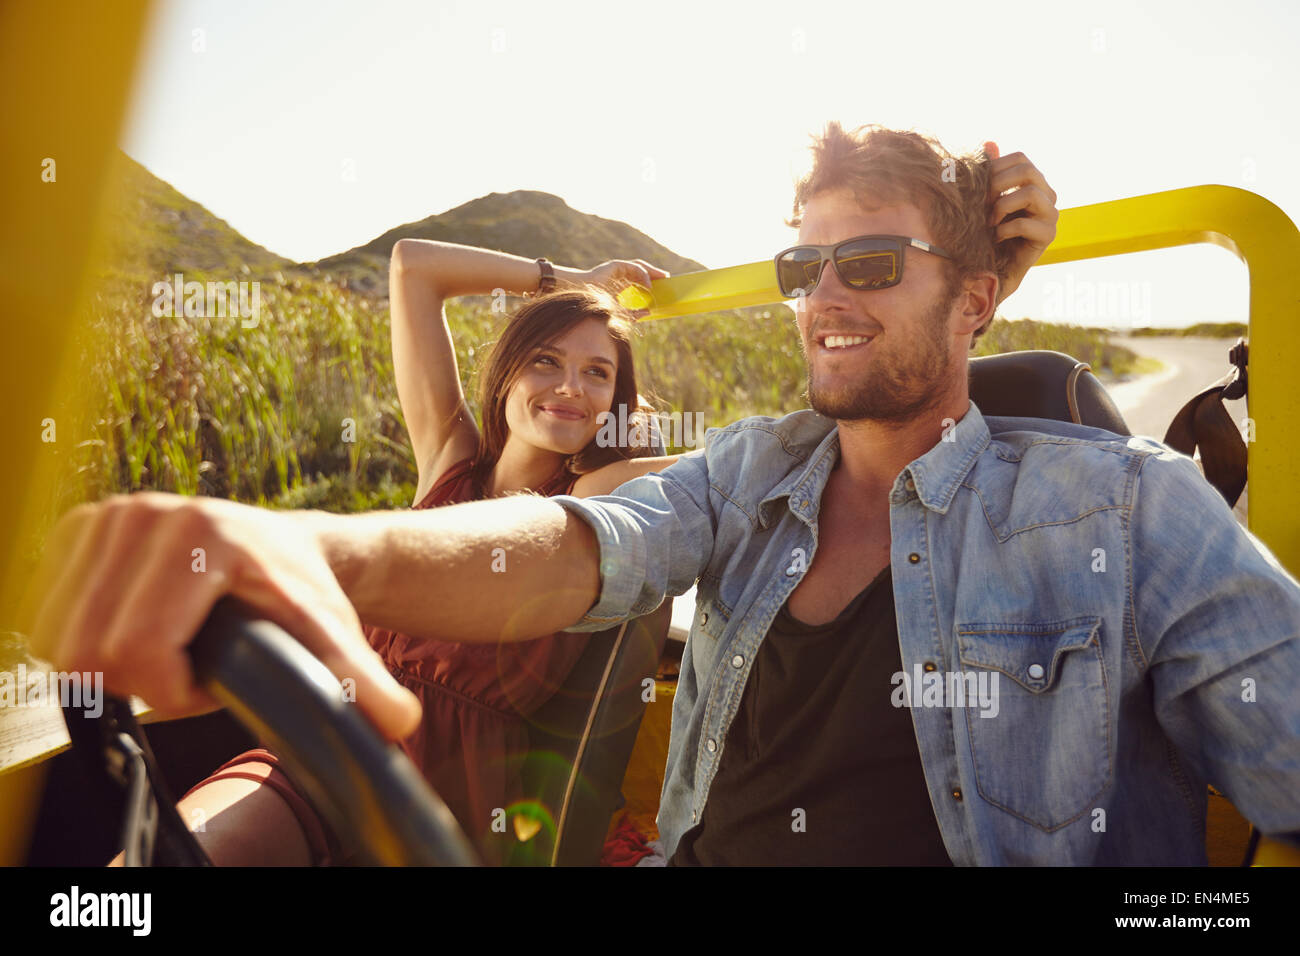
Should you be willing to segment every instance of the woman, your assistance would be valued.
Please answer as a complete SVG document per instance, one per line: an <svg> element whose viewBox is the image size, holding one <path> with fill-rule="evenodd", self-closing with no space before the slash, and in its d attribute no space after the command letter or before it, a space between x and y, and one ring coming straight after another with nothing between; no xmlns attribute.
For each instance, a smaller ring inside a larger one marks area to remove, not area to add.
<svg viewBox="0 0 1300 956"><path fill-rule="evenodd" d="M667 467L676 457L647 457L648 447L606 446L596 438L605 413L627 405L630 419L650 411L639 397L630 346L631 315L603 288L650 281L668 274L642 261L612 261L585 272L499 253L433 241L403 239L394 246L389 274L393 358L399 396L417 466L416 510L518 492L588 496L607 493L631 478ZM526 642L483 645L418 640L390 631L367 627L367 637L397 679L418 697L424 710L420 728L402 744L488 862L499 862L509 843L491 824L521 795L516 764L527 748L526 717L558 689L588 643L584 634L561 634ZM179 804L183 819L205 824L197 835L214 861L223 865L334 863L348 856L267 750L253 750L234 759L188 793ZM553 281L559 288L524 305L506 326L480 376L481 433L465 403L443 302L454 296L533 290Z"/></svg>

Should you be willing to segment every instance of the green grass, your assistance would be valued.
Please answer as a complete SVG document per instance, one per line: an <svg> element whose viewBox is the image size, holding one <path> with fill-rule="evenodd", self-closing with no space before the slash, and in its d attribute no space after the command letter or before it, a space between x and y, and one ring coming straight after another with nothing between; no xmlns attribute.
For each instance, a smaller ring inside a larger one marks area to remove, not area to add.
<svg viewBox="0 0 1300 956"><path fill-rule="evenodd" d="M1245 337L1248 329L1247 323L1235 322L1224 323L1200 323L1181 329L1142 327L1130 330L1128 334L1135 336L1189 336L1227 338Z"/></svg>
<svg viewBox="0 0 1300 956"><path fill-rule="evenodd" d="M978 341L972 354L978 356L1031 349L1044 349L1062 352L1088 364L1103 383L1139 373L1138 357L1133 351L1110 342L1108 330L1050 323L1026 319L1011 321L998 319Z"/></svg>
<svg viewBox="0 0 1300 956"><path fill-rule="evenodd" d="M1134 376L1142 376L1159 373L1165 369L1166 364L1157 359L1146 356L1138 356L1135 361L1131 374Z"/></svg>
<svg viewBox="0 0 1300 956"><path fill-rule="evenodd" d="M275 507L331 507L337 510L362 510L380 502L408 505L415 478L393 383L387 314L368 301L322 281L294 280L261 284L262 309L256 328L244 328L239 318L153 317L152 298L136 287L112 286L101 298L81 339L87 391L94 399L85 420L77 423L76 483L65 495L94 500L112 493L148 489L217 496ZM185 278L206 281L202 273L187 273Z"/></svg>

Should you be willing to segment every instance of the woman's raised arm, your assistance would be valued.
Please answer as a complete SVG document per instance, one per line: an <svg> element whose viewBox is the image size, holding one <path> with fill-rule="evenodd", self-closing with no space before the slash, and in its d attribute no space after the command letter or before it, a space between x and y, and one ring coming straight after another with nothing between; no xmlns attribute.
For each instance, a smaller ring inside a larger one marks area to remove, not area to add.
<svg viewBox="0 0 1300 956"><path fill-rule="evenodd" d="M478 443L478 428L466 404L459 377L454 348L443 305L445 299L461 295L490 294L499 289L516 294L536 290L541 276L536 261L503 253L435 241L405 238L393 245L389 287L393 361L399 398L407 426L419 474L416 501L423 497L436 480L452 463L475 454ZM586 273L555 267L557 281L577 282Z"/></svg>

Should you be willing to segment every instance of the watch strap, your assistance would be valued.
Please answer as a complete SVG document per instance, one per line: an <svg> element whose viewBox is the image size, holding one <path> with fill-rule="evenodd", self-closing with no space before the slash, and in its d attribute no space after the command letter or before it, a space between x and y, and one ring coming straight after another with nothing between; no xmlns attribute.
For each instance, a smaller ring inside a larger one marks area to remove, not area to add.
<svg viewBox="0 0 1300 956"><path fill-rule="evenodd" d="M540 274L539 284L535 295L544 295L555 290L557 283L553 266L546 258L539 258L535 261L539 268Z"/></svg>

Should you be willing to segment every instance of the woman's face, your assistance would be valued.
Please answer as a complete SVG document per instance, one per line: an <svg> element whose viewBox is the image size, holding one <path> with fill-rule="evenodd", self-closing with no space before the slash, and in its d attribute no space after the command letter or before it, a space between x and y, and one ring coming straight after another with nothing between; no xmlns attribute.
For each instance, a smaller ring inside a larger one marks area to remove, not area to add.
<svg viewBox="0 0 1300 956"><path fill-rule="evenodd" d="M551 346L539 348L524 366L510 393L505 406L506 423L512 438L546 450L566 455L576 454L592 441L601 425L597 418L600 413L611 409L617 369L617 351L603 320L591 319L581 322Z"/></svg>

